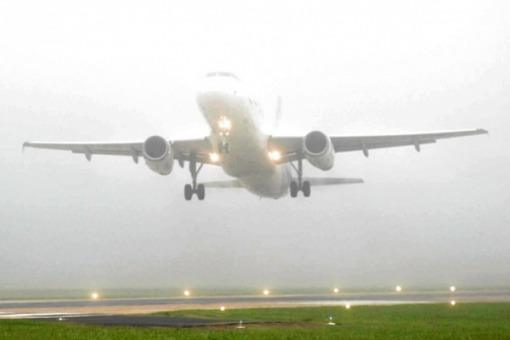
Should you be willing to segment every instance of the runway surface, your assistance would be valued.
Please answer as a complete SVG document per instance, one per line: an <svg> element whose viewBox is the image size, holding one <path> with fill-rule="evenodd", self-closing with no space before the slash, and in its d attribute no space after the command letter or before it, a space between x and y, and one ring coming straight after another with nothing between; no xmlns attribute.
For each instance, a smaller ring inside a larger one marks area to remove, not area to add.
<svg viewBox="0 0 510 340"><path fill-rule="evenodd" d="M362 305L419 303L447 303L454 299L457 303L468 302L510 302L510 290L505 291L472 291L438 292L364 293L353 293L321 295L289 295L267 296L221 296L165 298L141 298L81 300L0 301L0 319L13 318L68 318L82 316L144 314L162 311L169 311L191 309L219 309L221 305L227 308L284 307L315 306L330 306L350 304L351 306Z"/></svg>

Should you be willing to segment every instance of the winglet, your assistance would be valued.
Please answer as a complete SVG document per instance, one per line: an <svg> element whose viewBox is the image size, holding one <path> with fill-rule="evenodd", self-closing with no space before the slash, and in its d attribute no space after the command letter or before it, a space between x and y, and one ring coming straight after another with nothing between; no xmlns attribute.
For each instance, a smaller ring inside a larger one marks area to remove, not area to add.
<svg viewBox="0 0 510 340"><path fill-rule="evenodd" d="M29 146L29 142L24 142L22 145L22 153L24 153L26 147Z"/></svg>

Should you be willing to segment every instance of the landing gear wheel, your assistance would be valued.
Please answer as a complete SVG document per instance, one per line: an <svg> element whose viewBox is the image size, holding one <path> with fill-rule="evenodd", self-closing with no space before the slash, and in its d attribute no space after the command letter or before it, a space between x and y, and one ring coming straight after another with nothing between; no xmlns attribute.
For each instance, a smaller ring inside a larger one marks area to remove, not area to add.
<svg viewBox="0 0 510 340"><path fill-rule="evenodd" d="M297 182L293 180L290 184L290 194L292 198L293 198L297 197L298 190L298 186Z"/></svg>
<svg viewBox="0 0 510 340"><path fill-rule="evenodd" d="M303 172L302 159L298 159L296 167L291 161L291 165L297 173L297 181L293 179L290 183L290 196L293 198L297 197L299 191L303 192L304 197L309 197L311 193L311 185L309 181L303 181Z"/></svg>
<svg viewBox="0 0 510 340"><path fill-rule="evenodd" d="M302 191L305 197L309 197L311 193L311 186L309 181L304 181L302 185Z"/></svg>
<svg viewBox="0 0 510 340"><path fill-rule="evenodd" d="M184 188L184 195L186 200L191 200L194 193L196 193L199 200L203 200L205 196L205 189L203 184L197 185L197 178L198 174L203 166L202 162L197 168L197 163L194 155L192 155L189 164L189 169L192 179L192 184L186 184Z"/></svg>
<svg viewBox="0 0 510 340"><path fill-rule="evenodd" d="M184 187L184 194L185 200L191 200L193 194L193 190L191 185L190 184L186 184Z"/></svg>
<svg viewBox="0 0 510 340"><path fill-rule="evenodd" d="M205 197L205 188L203 184L199 184L197 187L196 193L199 200L203 200Z"/></svg>

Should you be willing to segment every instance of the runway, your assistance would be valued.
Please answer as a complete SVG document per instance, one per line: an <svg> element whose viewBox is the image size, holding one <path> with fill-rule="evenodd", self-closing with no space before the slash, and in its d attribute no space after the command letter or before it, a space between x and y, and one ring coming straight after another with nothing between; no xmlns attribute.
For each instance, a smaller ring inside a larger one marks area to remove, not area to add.
<svg viewBox="0 0 510 340"><path fill-rule="evenodd" d="M228 309L237 308L290 307L311 306L341 306L347 304L352 306L363 305L422 303L448 303L454 299L457 303L470 302L510 302L510 290L490 291L478 291L437 292L363 293L345 293L321 295L292 295L258 296L207 296L164 298L141 298L82 300L54 300L0 301L0 319L13 318L49 318L87 316L101 314L118 315L145 314L163 311L170 311L190 309L219 309L221 305Z"/></svg>

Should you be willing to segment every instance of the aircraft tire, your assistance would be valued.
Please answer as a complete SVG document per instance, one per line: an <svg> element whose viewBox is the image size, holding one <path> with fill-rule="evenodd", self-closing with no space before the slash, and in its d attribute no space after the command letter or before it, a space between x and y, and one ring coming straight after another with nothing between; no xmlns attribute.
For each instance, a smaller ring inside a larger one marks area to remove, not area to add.
<svg viewBox="0 0 510 340"><path fill-rule="evenodd" d="M191 200L193 193L192 186L190 184L186 184L184 187L184 196L187 201Z"/></svg>
<svg viewBox="0 0 510 340"><path fill-rule="evenodd" d="M297 197L298 190L298 186L297 182L293 180L293 181L290 182L290 196L293 198Z"/></svg>
<svg viewBox="0 0 510 340"><path fill-rule="evenodd" d="M201 200L203 200L205 197L205 188L203 184L199 184L197 187L197 191L196 191L198 199Z"/></svg>
<svg viewBox="0 0 510 340"><path fill-rule="evenodd" d="M303 184L302 191L305 197L309 197L311 193L311 186L309 181L304 181Z"/></svg>

